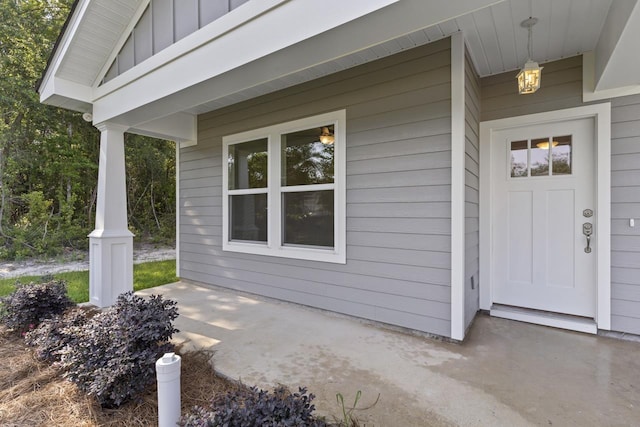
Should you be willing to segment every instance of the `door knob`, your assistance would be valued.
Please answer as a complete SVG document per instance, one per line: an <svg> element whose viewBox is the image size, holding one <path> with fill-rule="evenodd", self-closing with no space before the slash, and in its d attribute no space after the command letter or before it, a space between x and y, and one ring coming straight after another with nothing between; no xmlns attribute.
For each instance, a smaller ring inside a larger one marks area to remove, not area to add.
<svg viewBox="0 0 640 427"><path fill-rule="evenodd" d="M586 236L587 244L584 250L586 254L587 253L591 253L590 243L592 234L593 232L593 226L591 223L587 222L583 224L583 234Z"/></svg>

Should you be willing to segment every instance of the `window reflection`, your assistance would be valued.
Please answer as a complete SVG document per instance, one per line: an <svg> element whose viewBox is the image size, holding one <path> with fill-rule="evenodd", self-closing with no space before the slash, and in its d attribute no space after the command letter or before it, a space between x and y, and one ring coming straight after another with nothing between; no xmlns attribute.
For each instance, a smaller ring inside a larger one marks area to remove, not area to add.
<svg viewBox="0 0 640 427"><path fill-rule="evenodd" d="M572 135L565 135L563 136L556 136L549 138L539 138L530 140L519 140L510 142L510 174L511 178L545 176L552 176L568 175L572 174Z"/></svg>
<svg viewBox="0 0 640 427"><path fill-rule="evenodd" d="M566 136L553 137L552 152L552 175L568 175L572 173L572 138L570 134Z"/></svg>
<svg viewBox="0 0 640 427"><path fill-rule="evenodd" d="M229 174L229 189L267 188L267 165L268 161L267 144L267 138L232 145L229 146L228 162Z"/></svg>
<svg viewBox="0 0 640 427"><path fill-rule="evenodd" d="M531 168L530 170L531 176L545 176L549 175L550 144L548 137L543 139L533 139L531 142Z"/></svg>
<svg viewBox="0 0 640 427"><path fill-rule="evenodd" d="M526 177L528 174L528 140L524 140L520 141L511 141L511 177Z"/></svg>
<svg viewBox="0 0 640 427"><path fill-rule="evenodd" d="M298 192L283 193L283 244L289 244L334 247L334 190L324 190L326 191Z"/></svg>
<svg viewBox="0 0 640 427"><path fill-rule="evenodd" d="M267 193L260 194L236 195L230 196L230 239L235 240L267 242Z"/></svg>
<svg viewBox="0 0 640 427"><path fill-rule="evenodd" d="M309 129L282 135L282 186L289 186L334 183L334 145L321 143L319 139L323 127L327 127L330 133L334 133L334 125L327 125L322 127Z"/></svg>

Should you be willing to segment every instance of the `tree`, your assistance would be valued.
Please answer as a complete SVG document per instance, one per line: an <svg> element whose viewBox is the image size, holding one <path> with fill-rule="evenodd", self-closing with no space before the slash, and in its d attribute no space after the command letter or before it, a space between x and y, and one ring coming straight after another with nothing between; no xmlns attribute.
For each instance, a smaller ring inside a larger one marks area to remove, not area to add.
<svg viewBox="0 0 640 427"><path fill-rule="evenodd" d="M9 258L58 253L66 248L86 248L88 243L86 237L93 227L95 212L97 169L99 150L99 132L77 113L41 104L35 89L73 0L0 0L0 150L0 256ZM175 211L174 147L173 143L128 135L127 163L138 167L128 167L130 188L129 199L134 202L129 213L130 222L134 224L136 233L146 236L159 229L162 235L173 238L175 226L172 219Z"/></svg>

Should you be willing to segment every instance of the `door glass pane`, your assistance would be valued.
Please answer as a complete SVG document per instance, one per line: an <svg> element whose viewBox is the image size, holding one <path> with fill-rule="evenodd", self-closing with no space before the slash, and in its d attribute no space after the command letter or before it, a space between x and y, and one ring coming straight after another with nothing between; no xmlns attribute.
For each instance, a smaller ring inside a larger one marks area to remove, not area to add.
<svg viewBox="0 0 640 427"><path fill-rule="evenodd" d="M267 242L267 193L262 194L236 195L230 197L230 221L231 225L230 232L230 240L238 240Z"/></svg>
<svg viewBox="0 0 640 427"><path fill-rule="evenodd" d="M283 193L282 203L283 207L283 244L334 247L334 193L332 189L324 191Z"/></svg>
<svg viewBox="0 0 640 427"><path fill-rule="evenodd" d="M267 167L268 161L267 142L267 138L237 144L229 145L228 150L228 156L229 190L238 189L263 188L267 187Z"/></svg>
<svg viewBox="0 0 640 427"><path fill-rule="evenodd" d="M543 139L535 139L531 140L531 176L549 176L549 159L550 151L549 146L550 146L548 137Z"/></svg>
<svg viewBox="0 0 640 427"><path fill-rule="evenodd" d="M563 136L553 137L552 150L552 175L570 175L572 172L572 139L571 135Z"/></svg>
<svg viewBox="0 0 640 427"><path fill-rule="evenodd" d="M334 146L333 139L334 125L327 125L318 128L314 128L282 135L282 169L281 173L283 186L290 186L334 183ZM320 137L323 132L327 133L324 144L320 141Z"/></svg>
<svg viewBox="0 0 640 427"><path fill-rule="evenodd" d="M528 140L524 140L520 141L511 141L511 177L526 177L528 174Z"/></svg>

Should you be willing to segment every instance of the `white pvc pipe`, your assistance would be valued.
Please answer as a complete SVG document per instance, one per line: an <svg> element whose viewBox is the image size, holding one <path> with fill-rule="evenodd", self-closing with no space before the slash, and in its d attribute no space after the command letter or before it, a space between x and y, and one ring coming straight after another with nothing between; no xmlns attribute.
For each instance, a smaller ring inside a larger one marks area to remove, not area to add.
<svg viewBox="0 0 640 427"><path fill-rule="evenodd" d="M181 357L172 353L165 353L156 363L158 402L158 427L172 427L176 426L180 418L181 413L180 382Z"/></svg>

